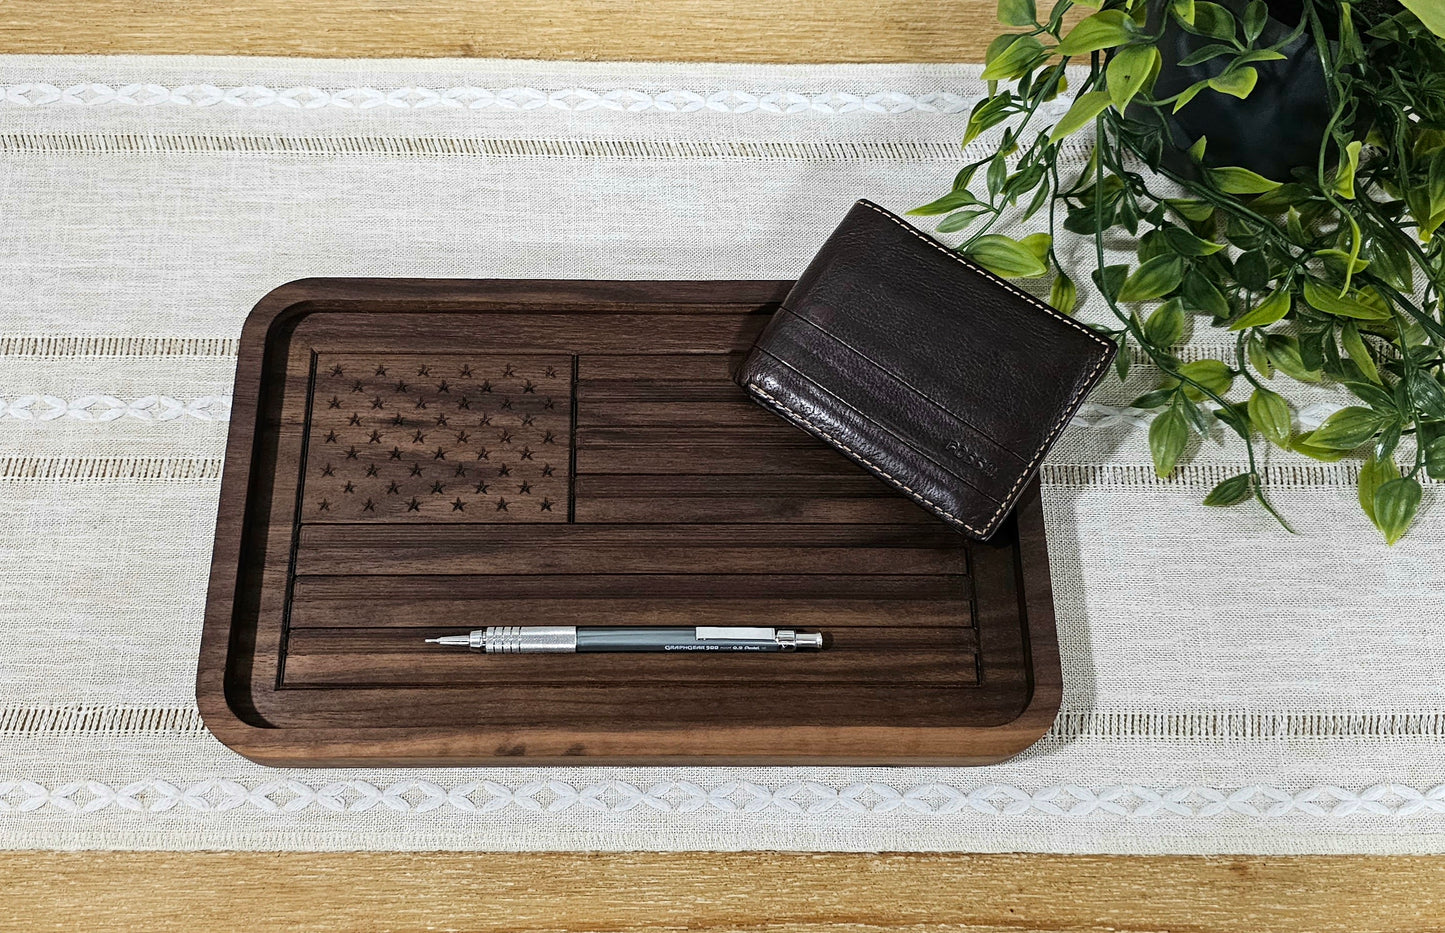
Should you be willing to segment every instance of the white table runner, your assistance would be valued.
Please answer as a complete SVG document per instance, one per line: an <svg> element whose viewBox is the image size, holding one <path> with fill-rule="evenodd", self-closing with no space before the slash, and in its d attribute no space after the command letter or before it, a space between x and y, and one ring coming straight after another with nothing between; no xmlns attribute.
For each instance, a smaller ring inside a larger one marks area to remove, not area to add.
<svg viewBox="0 0 1445 933"><path fill-rule="evenodd" d="M0 803L0 844L7 847L613 849L932 849L1145 852L1420 852L1445 850L1444 519L1437 504L1398 547L1385 549L1354 504L1354 466L1276 457L1269 468L1275 498L1302 534L1292 537L1249 507L1219 512L1197 504L1212 483L1242 469L1240 448L1210 445L1170 483L1153 478L1140 419L1122 406L1157 376L1140 364L1126 387L1107 381L1047 461L1043 474L1066 688L1064 711L1051 735L1012 763L986 768L271 770L239 758L206 734L193 707L193 680L238 332L250 306L275 284L310 275L627 278L793 278L857 196L902 210L940 194L957 168L962 123L983 88L970 66L765 66L0 57Z"/></svg>

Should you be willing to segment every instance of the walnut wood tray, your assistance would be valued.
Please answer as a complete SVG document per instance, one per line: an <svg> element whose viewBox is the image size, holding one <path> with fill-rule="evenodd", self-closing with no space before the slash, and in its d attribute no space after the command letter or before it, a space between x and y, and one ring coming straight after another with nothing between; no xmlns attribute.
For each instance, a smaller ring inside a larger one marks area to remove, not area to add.
<svg viewBox="0 0 1445 933"><path fill-rule="evenodd" d="M784 282L611 282L313 279L284 285L258 303L243 332L198 675L198 706L214 735L244 756L271 765L654 764L983 764L1010 757L1043 735L1059 707L1061 682L1040 506L1036 488L990 545L971 544L838 454L745 399L730 372L790 286ZM479 655L427 645L422 639L491 624L679 625L757 624L825 631L826 651L768 655Z"/></svg>

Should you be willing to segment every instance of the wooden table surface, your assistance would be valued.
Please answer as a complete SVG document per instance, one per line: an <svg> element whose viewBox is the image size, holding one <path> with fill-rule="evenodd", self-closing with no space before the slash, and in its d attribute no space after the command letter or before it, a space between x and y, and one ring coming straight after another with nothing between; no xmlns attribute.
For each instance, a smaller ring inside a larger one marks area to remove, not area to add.
<svg viewBox="0 0 1445 933"><path fill-rule="evenodd" d="M0 930L458 930L490 931L681 930L1243 931L1250 933L1291 930L1408 933L1445 930L1445 858L1369 857L1078 857L1013 855L698 854L548 854L78 853L18 852L0 855ZM993 0L300 0L235 0L217 4L170 0L6 0L0 4L0 53L117 54L224 54L341 57L500 57L575 60L673 60L755 62L950 62L976 60L996 29Z"/></svg>

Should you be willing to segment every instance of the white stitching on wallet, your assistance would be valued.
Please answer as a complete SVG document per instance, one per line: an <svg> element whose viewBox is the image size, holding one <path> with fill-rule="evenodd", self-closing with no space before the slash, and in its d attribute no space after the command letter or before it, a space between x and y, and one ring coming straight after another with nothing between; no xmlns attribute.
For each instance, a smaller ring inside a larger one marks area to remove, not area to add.
<svg viewBox="0 0 1445 933"><path fill-rule="evenodd" d="M979 266L920 232L894 215L869 201L859 200L859 204L875 211L907 232L947 256L1002 287L1006 290L1084 334L1108 349L1113 349L1112 344L1083 325ZM955 518L955 522L984 538L993 531L1049 446L1068 421L1074 406L1088 390L1109 359L1107 352L1098 361L1082 382L1045 438L981 532ZM896 480L891 480L901 488L908 489Z"/></svg>

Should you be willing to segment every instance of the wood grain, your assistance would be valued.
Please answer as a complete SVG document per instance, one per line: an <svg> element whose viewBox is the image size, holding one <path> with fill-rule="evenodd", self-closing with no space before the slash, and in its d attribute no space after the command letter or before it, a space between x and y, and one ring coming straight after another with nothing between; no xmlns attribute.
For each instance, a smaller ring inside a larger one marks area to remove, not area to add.
<svg viewBox="0 0 1445 933"><path fill-rule="evenodd" d="M0 931L247 931L465 931L511 933L586 931L849 931L873 933L947 930L965 933L1146 933L1286 933L1425 933L1440 930L1445 911L1445 858L1114 858L1094 856L780 854L500 854L17 853L0 856L6 898L0 905Z"/></svg>
<svg viewBox="0 0 1445 933"><path fill-rule="evenodd" d="M1037 485L1024 498L1015 518L986 545L950 531L824 443L784 424L748 400L730 377L789 283L310 280L278 288L247 319L238 372L197 692L203 715L215 735L241 753L268 764L977 764L1004 759L1035 741L1052 720L1061 692ZM597 601L622 617L583 608L591 624L699 623L684 612L722 598L735 611L729 622L780 625L794 619L825 637L823 651L728 657L639 655L481 658L424 644L423 637L492 625L578 624L577 608ZM770 472L711 472L705 466L729 449L750 450ZM592 445L629 449L639 469L600 473ZM839 608L835 617L819 619L815 599Z"/></svg>
<svg viewBox="0 0 1445 933"><path fill-rule="evenodd" d="M995 0L791 0L785 4L764 0L502 0L399 0L239 0L216 4L158 0L10 0L0 5L0 53L261 55L335 57L463 57L580 60L661 60L757 62L941 62L978 60L997 27Z"/></svg>

